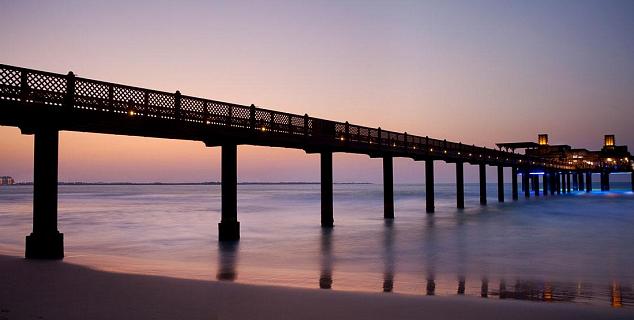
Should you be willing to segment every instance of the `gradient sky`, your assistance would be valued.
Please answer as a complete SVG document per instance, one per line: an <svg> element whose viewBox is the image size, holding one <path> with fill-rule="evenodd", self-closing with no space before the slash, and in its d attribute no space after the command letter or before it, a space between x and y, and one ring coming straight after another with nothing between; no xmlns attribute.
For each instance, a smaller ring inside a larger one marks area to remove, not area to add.
<svg viewBox="0 0 634 320"><path fill-rule="evenodd" d="M535 140L537 133L549 133L551 143L564 143L582 147L600 148L603 134L615 133L618 144L634 145L634 1L226 1L56 1L0 0L0 63L65 73L71 70L80 76L233 102L261 106L279 110L439 138L492 147L496 142ZM63 132L60 139L60 181L219 181L219 148L208 148L197 142ZM239 146L239 180L243 181L319 181L319 157L295 150ZM17 128L0 127L0 175L10 175L23 182L32 180L32 136L21 135ZM335 154L334 161L335 181L381 181L381 160L355 155ZM395 160L395 183L422 183L424 164L407 159ZM453 165L437 163L437 181L453 181ZM475 181L476 169L468 165L465 172L467 181Z"/></svg>

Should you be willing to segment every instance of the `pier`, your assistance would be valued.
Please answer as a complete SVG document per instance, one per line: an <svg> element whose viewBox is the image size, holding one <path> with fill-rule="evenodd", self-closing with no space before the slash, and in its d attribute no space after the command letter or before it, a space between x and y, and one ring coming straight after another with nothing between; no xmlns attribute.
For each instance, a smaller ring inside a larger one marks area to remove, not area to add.
<svg viewBox="0 0 634 320"><path fill-rule="evenodd" d="M221 220L218 225L219 241L234 241L241 238L237 207L237 145L251 145L300 149L320 156L321 188L321 226L328 229L335 225L333 206L333 153L353 153L383 159L384 219L394 219L393 172L393 158L400 157L424 162L426 213L434 214L434 160L456 165L456 207L464 209L464 164L475 165L479 167L480 205L487 205L486 188L486 166L497 167L497 199L504 203L504 168L511 168L512 200L519 199L518 173L524 196L548 196L575 191L592 191L592 173L600 174L600 190L610 191L610 173L632 172L632 158L626 146L616 146L614 135L606 135L603 149L597 152L563 145L549 145L547 135L539 135L538 143L528 142L499 143L495 149L376 128L288 113L253 106L247 106L183 95L180 91L164 92L78 77L72 73L60 74L5 65L0 65L0 125L18 127L23 134L34 135L33 231L26 239L26 258L63 259L63 234L57 229L57 176L59 131L70 131L199 141L210 147L221 147L221 189L222 197ZM525 153L516 153L515 149L524 149ZM540 174L544 188L540 190ZM634 175L631 186L634 191Z"/></svg>

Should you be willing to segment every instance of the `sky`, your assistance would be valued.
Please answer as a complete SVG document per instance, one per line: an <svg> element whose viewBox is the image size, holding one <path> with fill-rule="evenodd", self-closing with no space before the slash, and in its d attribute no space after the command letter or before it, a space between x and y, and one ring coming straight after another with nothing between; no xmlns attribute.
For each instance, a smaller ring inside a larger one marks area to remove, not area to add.
<svg viewBox="0 0 634 320"><path fill-rule="evenodd" d="M0 0L0 63L63 73L72 71L79 76L214 99L296 113L471 144L493 147L496 142L535 141L538 133L549 133L551 144L566 144L594 149L600 148L604 134L616 134L617 144L634 144L634 1L212 1L60 1ZM218 181L220 177L220 148L207 148L201 142L64 132L60 134L59 175L60 181L112 181L161 182ZM238 176L240 181L319 181L319 157L299 150L238 146ZM33 136L21 135L18 128L0 127L0 175L11 175L19 181L31 181L33 168ZM334 181L381 182L381 160L360 155L334 154ZM423 183L424 164L410 159L397 159L394 166L396 183ZM436 181L454 181L454 165L436 162ZM466 182L477 180L477 167L465 166ZM488 178L495 179L493 167Z"/></svg>

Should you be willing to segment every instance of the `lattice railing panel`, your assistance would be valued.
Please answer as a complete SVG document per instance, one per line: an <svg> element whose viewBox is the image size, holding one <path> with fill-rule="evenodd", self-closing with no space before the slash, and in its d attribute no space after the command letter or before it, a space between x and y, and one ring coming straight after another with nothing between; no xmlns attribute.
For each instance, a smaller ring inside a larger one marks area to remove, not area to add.
<svg viewBox="0 0 634 320"><path fill-rule="evenodd" d="M96 110L106 111L109 106L109 90L110 86L104 83L79 79L75 83L75 87L74 106L81 109Z"/></svg>
<svg viewBox="0 0 634 320"><path fill-rule="evenodd" d="M293 134L301 135L304 134L304 117L298 116L291 116L291 123L292 129L291 129Z"/></svg>
<svg viewBox="0 0 634 320"><path fill-rule="evenodd" d="M261 110L256 110L255 113L255 124L258 129L270 129L270 125L272 117L271 113L267 111Z"/></svg>
<svg viewBox="0 0 634 320"><path fill-rule="evenodd" d="M234 118L246 119L250 119L251 108L239 106L233 106L232 109L232 114Z"/></svg>
<svg viewBox="0 0 634 320"><path fill-rule="evenodd" d="M171 118L174 114L175 98L174 94L170 94L150 91L148 94L148 104L149 105L145 106L146 114L151 117L167 118Z"/></svg>
<svg viewBox="0 0 634 320"><path fill-rule="evenodd" d="M63 101L66 90L66 77L55 77L47 74L33 73L29 73L27 76L27 85L29 89L28 100L29 100L46 104L57 105L61 105Z"/></svg>
<svg viewBox="0 0 634 320"><path fill-rule="evenodd" d="M378 144L379 142L379 137L378 139L379 133L377 129L374 129L368 128L368 143Z"/></svg>
<svg viewBox="0 0 634 320"><path fill-rule="evenodd" d="M21 72L17 70L10 69L4 68L0 68L0 99L11 100L15 100L19 99L20 91L20 86Z"/></svg>
<svg viewBox="0 0 634 320"><path fill-rule="evenodd" d="M205 101L201 99L188 97L182 97L181 100L181 109L185 111L192 111L197 113L201 113L201 114L205 112Z"/></svg>
<svg viewBox="0 0 634 320"><path fill-rule="evenodd" d="M335 138L338 139L343 138L345 135L345 124L341 123L336 123L335 126Z"/></svg>

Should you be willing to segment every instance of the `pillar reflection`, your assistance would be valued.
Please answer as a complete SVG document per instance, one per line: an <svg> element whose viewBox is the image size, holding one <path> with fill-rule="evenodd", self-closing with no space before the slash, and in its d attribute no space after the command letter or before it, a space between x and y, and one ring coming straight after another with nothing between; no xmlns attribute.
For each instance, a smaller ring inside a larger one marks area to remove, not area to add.
<svg viewBox="0 0 634 320"><path fill-rule="evenodd" d="M332 269L333 265L332 250L332 235L333 229L329 228L323 228L321 231L321 244L320 248L321 254L321 269L319 281L319 288L324 289L331 289L333 281L332 278Z"/></svg>
<svg viewBox="0 0 634 320"><path fill-rule="evenodd" d="M435 295L435 289L436 285L435 284L434 276L433 274L429 274L427 278L426 294L429 296L431 296Z"/></svg>
<svg viewBox="0 0 634 320"><path fill-rule="evenodd" d="M239 241L219 241L218 244L219 251L218 249L218 271L216 277L218 280L229 281L234 281L237 277L237 273L236 268L238 260Z"/></svg>
<svg viewBox="0 0 634 320"><path fill-rule="evenodd" d="M393 220L386 220L384 223L385 226L384 231L384 239L383 243L384 251L384 258L383 256L384 264L383 292L392 292L394 285L394 262L395 260L393 250L394 235L393 224Z"/></svg>
<svg viewBox="0 0 634 320"><path fill-rule="evenodd" d="M620 284L613 282L610 289L611 293L611 305L612 307L619 308L623 306L622 294Z"/></svg>
<svg viewBox="0 0 634 320"><path fill-rule="evenodd" d="M464 276L460 276L458 279L458 285L457 294L460 295L464 295L465 293L465 283L466 281Z"/></svg>
<svg viewBox="0 0 634 320"><path fill-rule="evenodd" d="M483 278L482 280L481 291L481 297L486 298L488 298L488 280L487 278Z"/></svg>
<svg viewBox="0 0 634 320"><path fill-rule="evenodd" d="M435 281L435 268L436 250L437 252L435 236L436 231L435 227L435 220L433 217L427 216L426 223L425 243L424 251L426 254L426 259L425 263L427 271L426 280L427 283L426 288L426 294L430 296L435 295L435 290L436 286Z"/></svg>

